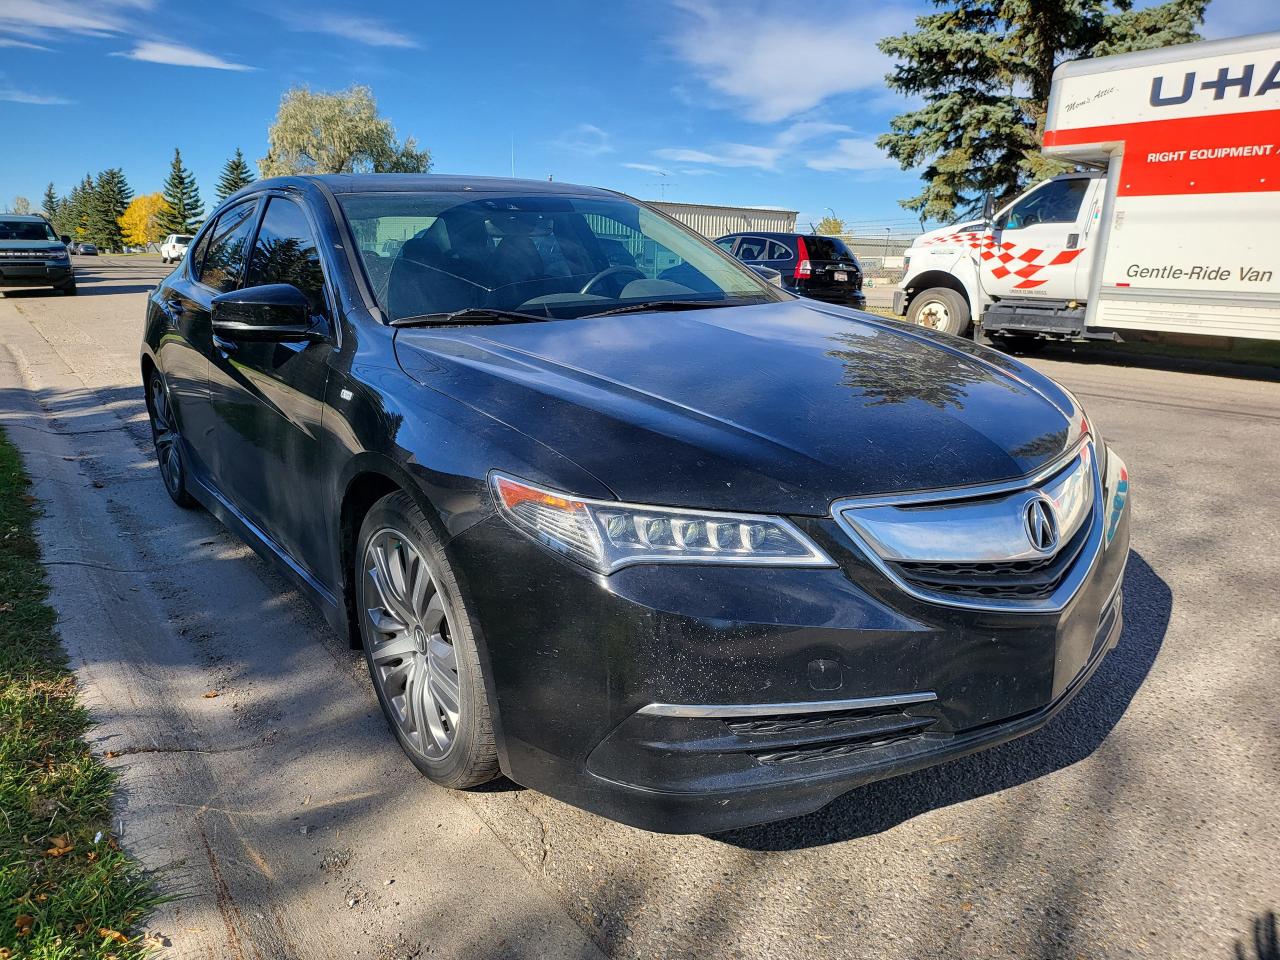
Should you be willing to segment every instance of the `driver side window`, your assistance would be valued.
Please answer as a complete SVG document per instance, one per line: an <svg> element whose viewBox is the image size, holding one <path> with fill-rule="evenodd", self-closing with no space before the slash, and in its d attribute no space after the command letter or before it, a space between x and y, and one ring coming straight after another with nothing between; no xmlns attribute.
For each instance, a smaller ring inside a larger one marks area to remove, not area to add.
<svg viewBox="0 0 1280 960"><path fill-rule="evenodd" d="M1084 178L1051 181L1023 198L1002 216L997 224L1000 229L1019 229L1042 223L1075 223L1090 181Z"/></svg>

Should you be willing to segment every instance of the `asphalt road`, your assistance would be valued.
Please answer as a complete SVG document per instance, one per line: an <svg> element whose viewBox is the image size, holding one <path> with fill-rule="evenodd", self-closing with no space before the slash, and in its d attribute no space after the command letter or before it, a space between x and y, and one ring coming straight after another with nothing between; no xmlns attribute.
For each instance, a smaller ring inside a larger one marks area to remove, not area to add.
<svg viewBox="0 0 1280 960"><path fill-rule="evenodd" d="M986 753L856 791L810 817L714 837L663 837L611 823L506 783L466 795L446 792L415 776L383 729L361 662L279 578L207 515L174 508L162 491L147 437L136 363L144 293L164 271L155 260L101 258L82 263L79 298L27 293L0 297L0 422L24 451L46 511L41 533L63 631L98 723L95 746L120 753L124 842L187 897L154 918L176 956L315 957L344 956L766 958L1116 958L1277 960L1272 911L1280 908L1280 384L1238 377L1127 367L1098 360L1035 360L1078 395L1132 469L1134 520L1123 638L1085 691L1043 731Z"/></svg>

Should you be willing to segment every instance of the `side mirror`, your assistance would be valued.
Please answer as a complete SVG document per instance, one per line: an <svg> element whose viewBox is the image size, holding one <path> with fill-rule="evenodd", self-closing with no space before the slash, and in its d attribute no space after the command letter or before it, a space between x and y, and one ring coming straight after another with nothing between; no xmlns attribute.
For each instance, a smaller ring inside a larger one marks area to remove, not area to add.
<svg viewBox="0 0 1280 960"><path fill-rule="evenodd" d="M743 264L750 270L758 275L767 282L775 286L782 287L781 274L779 270L760 264Z"/></svg>
<svg viewBox="0 0 1280 960"><path fill-rule="evenodd" d="M984 197L982 213L982 218L984 222L991 223L994 217L995 211L994 199L989 192Z"/></svg>
<svg viewBox="0 0 1280 960"><path fill-rule="evenodd" d="M59 238L61 242L65 245L70 245L71 241L71 237L68 235L61 235Z"/></svg>
<svg viewBox="0 0 1280 960"><path fill-rule="evenodd" d="M230 341L283 342L301 342L320 339L321 331L313 322L310 302L302 291L290 284L268 284L223 293L212 299L211 322L214 335Z"/></svg>

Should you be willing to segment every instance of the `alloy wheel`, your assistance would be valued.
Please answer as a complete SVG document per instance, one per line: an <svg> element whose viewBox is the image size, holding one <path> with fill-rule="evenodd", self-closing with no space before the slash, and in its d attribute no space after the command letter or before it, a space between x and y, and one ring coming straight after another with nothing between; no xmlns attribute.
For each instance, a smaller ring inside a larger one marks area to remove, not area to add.
<svg viewBox="0 0 1280 960"><path fill-rule="evenodd" d="M441 595L419 549L401 532L392 528L381 528L369 538L363 560L364 580L363 603L364 633L374 680L403 739L424 757L435 760L445 756L454 744L460 720L460 685L451 624Z"/></svg>
<svg viewBox="0 0 1280 960"><path fill-rule="evenodd" d="M178 442L180 438L163 381L158 373L151 378L150 391L150 411L153 440L162 479L170 493L176 495L182 488L182 466Z"/></svg>

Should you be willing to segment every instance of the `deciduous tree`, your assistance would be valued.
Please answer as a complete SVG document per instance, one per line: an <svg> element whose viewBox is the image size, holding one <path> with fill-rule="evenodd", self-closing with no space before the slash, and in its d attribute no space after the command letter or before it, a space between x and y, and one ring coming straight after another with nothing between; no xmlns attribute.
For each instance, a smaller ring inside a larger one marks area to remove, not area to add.
<svg viewBox="0 0 1280 960"><path fill-rule="evenodd" d="M217 201L220 202L240 189L254 182L254 177L240 149L236 148L234 155L225 164L216 188Z"/></svg>
<svg viewBox="0 0 1280 960"><path fill-rule="evenodd" d="M170 173L163 186L162 194L167 207L159 216L163 234L192 234L204 216L204 207L193 175L183 164L179 148L175 148Z"/></svg>
<svg viewBox="0 0 1280 960"><path fill-rule="evenodd" d="M815 230L818 234L833 235L839 235L845 233L845 224L843 220L837 217L828 215L822 218L816 225Z"/></svg>
<svg viewBox="0 0 1280 960"><path fill-rule="evenodd" d="M158 192L135 197L120 218L120 225L125 243L129 245L144 246L150 243L158 243L165 237L167 232L161 225L162 214L167 211L167 205L162 194Z"/></svg>
<svg viewBox="0 0 1280 960"><path fill-rule="evenodd" d="M1062 166L1039 155L1053 70L1064 60L1140 50L1194 41L1209 0L1173 0L1135 12L1132 0L932 0L939 12L917 17L915 31L881 40L879 48L899 62L886 81L896 91L923 99L925 105L895 117L877 143L905 168L920 168L925 189L901 204L927 218L948 221L977 212L987 192L999 203L1011 199L1033 179L1063 171Z"/></svg>
<svg viewBox="0 0 1280 960"><path fill-rule="evenodd" d="M275 122L269 127L269 153L258 162L263 177L297 174L321 174L363 172L426 172L431 166L430 151L419 148L413 137L397 142L391 121L379 116L375 100L369 87L356 86L336 93L316 93L305 87L291 88L282 99Z"/></svg>
<svg viewBox="0 0 1280 960"><path fill-rule="evenodd" d="M15 197L12 203L12 212L21 215L29 215L31 212L31 205L29 200L24 196L20 195Z"/></svg>

